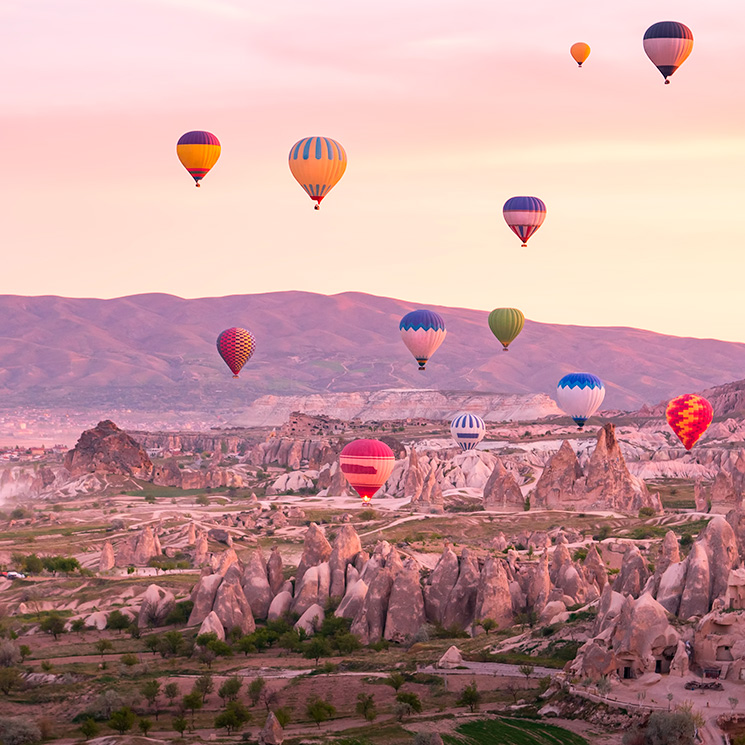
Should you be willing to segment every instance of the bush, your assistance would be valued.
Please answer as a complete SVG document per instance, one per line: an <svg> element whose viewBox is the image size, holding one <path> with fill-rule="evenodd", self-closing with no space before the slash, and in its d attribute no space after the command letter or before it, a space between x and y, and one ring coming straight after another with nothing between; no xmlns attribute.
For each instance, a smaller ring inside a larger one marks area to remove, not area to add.
<svg viewBox="0 0 745 745"><path fill-rule="evenodd" d="M3 745L23 745L40 741L41 737L41 733L37 725L26 717L20 717L6 718L4 717L0 719L0 733L2 733L2 739Z"/></svg>
<svg viewBox="0 0 745 745"><path fill-rule="evenodd" d="M652 507L646 506L639 509L638 515L639 519L644 519L654 517L656 513Z"/></svg>

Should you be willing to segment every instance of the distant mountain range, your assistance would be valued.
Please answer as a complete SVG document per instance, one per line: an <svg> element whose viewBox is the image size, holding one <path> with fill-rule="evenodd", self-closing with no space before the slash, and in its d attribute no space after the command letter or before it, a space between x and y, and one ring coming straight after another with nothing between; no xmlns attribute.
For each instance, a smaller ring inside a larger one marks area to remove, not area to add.
<svg viewBox="0 0 745 745"><path fill-rule="evenodd" d="M442 392L553 393L559 377L572 370L591 371L603 378L608 389L603 409L635 409L684 392L699 391L745 377L745 344L669 336L623 327L586 327L528 322L507 354L489 332L484 311L430 306L352 292L330 296L290 291L214 298L186 299L164 294L145 294L107 300L52 297L0 296L0 407L28 405L82 409L106 406L146 410L237 411L262 395L301 395L331 392L376 391L392 388L434 389ZM449 335L422 373L400 339L398 324L402 315L417 307L430 307L444 315ZM218 332L233 325L249 328L257 339L257 350L238 380L234 380L214 349Z"/></svg>

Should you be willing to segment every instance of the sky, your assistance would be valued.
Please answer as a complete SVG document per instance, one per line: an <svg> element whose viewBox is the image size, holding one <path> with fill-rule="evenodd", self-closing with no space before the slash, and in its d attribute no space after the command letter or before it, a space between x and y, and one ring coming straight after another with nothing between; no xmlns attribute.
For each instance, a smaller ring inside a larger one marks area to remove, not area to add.
<svg viewBox="0 0 745 745"><path fill-rule="evenodd" d="M745 240L745 99L743 89L745 6L740 0L629 0L615 4L586 0L525 0L519 3L490 0L335 0L263 2L248 0L4 0L0 5L0 64L4 72L0 113L4 174L0 187L4 246L0 293L101 298L156 291L191 297L292 290L326 293L360 291L423 303L484 309L517 306L532 320L557 323L631 326L684 336L710 337L745 342L741 305ZM339 139L349 155L347 172L318 212L288 171L287 154L293 142L314 134ZM666 85L641 48L644 29L661 19L685 22L694 33L694 52ZM219 161L198 190L174 154L178 136L193 128L213 131L223 144ZM548 216L525 250L504 222L500 210L508 197L525 194L541 197ZM568 54L575 41L589 42L593 52L580 70Z"/></svg>

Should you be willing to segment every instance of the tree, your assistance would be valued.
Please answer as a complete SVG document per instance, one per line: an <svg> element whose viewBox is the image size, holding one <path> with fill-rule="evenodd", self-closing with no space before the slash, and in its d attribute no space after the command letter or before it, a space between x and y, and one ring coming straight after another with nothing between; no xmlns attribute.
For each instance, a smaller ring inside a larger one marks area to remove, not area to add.
<svg viewBox="0 0 745 745"><path fill-rule="evenodd" d="M65 633L65 621L58 613L49 613L41 622L40 627L43 632L51 634L56 642L59 635Z"/></svg>
<svg viewBox="0 0 745 745"><path fill-rule="evenodd" d="M160 640L159 635L152 634L144 638L143 644L146 650L152 652L154 656L158 651Z"/></svg>
<svg viewBox="0 0 745 745"><path fill-rule="evenodd" d="M43 738L40 729L33 721L29 721L27 717L20 717L0 718L0 731L2 734L2 742L6 745L30 745L38 742Z"/></svg>
<svg viewBox="0 0 745 745"><path fill-rule="evenodd" d="M498 627L497 622L492 618L484 618L477 622L477 625L480 625L484 630L487 636L490 632Z"/></svg>
<svg viewBox="0 0 745 745"><path fill-rule="evenodd" d="M185 710L191 711L191 725L194 726L194 716L196 711L201 709L203 705L202 695L197 690L185 695L182 700L182 705Z"/></svg>
<svg viewBox="0 0 745 745"><path fill-rule="evenodd" d="M317 666L320 657L326 657L331 655L332 653L331 645L328 639L320 636L313 636L310 640L303 645L303 656L307 659L314 659Z"/></svg>
<svg viewBox="0 0 745 745"><path fill-rule="evenodd" d="M179 693L180 693L178 684L174 682L171 682L165 685L164 694L169 701L170 705L173 705L174 700L178 697Z"/></svg>
<svg viewBox="0 0 745 745"><path fill-rule="evenodd" d="M406 716L412 713L421 713L422 709L422 703L417 694L412 692L401 692L397 694L396 699L397 704L402 705L395 708L400 722L405 715Z"/></svg>
<svg viewBox="0 0 745 745"><path fill-rule="evenodd" d="M611 684L609 679L607 675L604 675L598 680L597 685L597 689L600 694L604 696L610 692L611 688Z"/></svg>
<svg viewBox="0 0 745 745"><path fill-rule="evenodd" d="M70 626L70 630L73 632L84 634L86 629L86 625L84 619L80 618L72 620Z"/></svg>
<svg viewBox="0 0 745 745"><path fill-rule="evenodd" d="M317 697L313 697L308 702L306 709L307 716L316 723L319 729L322 723L334 717L336 713L335 707L329 702L324 699Z"/></svg>
<svg viewBox="0 0 745 745"><path fill-rule="evenodd" d="M115 609L110 612L107 618L106 628L119 631L119 633L129 627L130 623L130 619L119 610Z"/></svg>
<svg viewBox="0 0 745 745"><path fill-rule="evenodd" d="M735 697L729 697L728 700L729 703L733 712L733 714L739 702L739 700Z"/></svg>
<svg viewBox="0 0 745 745"><path fill-rule="evenodd" d="M473 713L480 703L482 697L474 681L463 689L460 696L456 702L459 706L466 706L469 708L471 713Z"/></svg>
<svg viewBox="0 0 745 745"><path fill-rule="evenodd" d="M259 676L250 682L248 689L249 697L253 706L257 705L260 699L262 692L266 685L266 680Z"/></svg>
<svg viewBox="0 0 745 745"><path fill-rule="evenodd" d="M100 639L95 643L95 647L101 656L102 660L105 652L113 649L113 645L111 641L107 639Z"/></svg>
<svg viewBox="0 0 745 745"><path fill-rule="evenodd" d="M377 716L377 712L373 695L371 694L359 693L357 697L356 709L356 713L367 721L372 722Z"/></svg>
<svg viewBox="0 0 745 745"><path fill-rule="evenodd" d="M202 702L205 703L209 694L214 691L214 680L211 674L207 673L198 677L194 684L194 691L198 691L202 696Z"/></svg>
<svg viewBox="0 0 745 745"><path fill-rule="evenodd" d="M157 700L161 690L161 685L160 681L156 679L146 681L141 687L140 691L150 707L154 710L156 721L158 720L159 712L157 705Z"/></svg>
<svg viewBox="0 0 745 745"><path fill-rule="evenodd" d="M671 692L666 695L666 697L668 701L668 711L670 711L671 705L674 698L674 696Z"/></svg>
<svg viewBox="0 0 745 745"><path fill-rule="evenodd" d="M534 666L530 664L524 664L519 666L519 672L526 677L526 682L534 672Z"/></svg>
<svg viewBox="0 0 745 745"><path fill-rule="evenodd" d="M120 657L120 662L127 667L130 668L134 666L139 662L137 656L131 653L126 653Z"/></svg>
<svg viewBox="0 0 745 745"><path fill-rule="evenodd" d="M242 680L237 676L232 676L224 681L218 690L218 694L224 702L236 700L242 686Z"/></svg>
<svg viewBox="0 0 745 745"><path fill-rule="evenodd" d="M79 729L86 739L87 740L97 735L100 729L98 724L92 717L88 717L88 718L84 720Z"/></svg>
<svg viewBox="0 0 745 745"><path fill-rule="evenodd" d="M188 728L188 723L186 719L182 716L177 716L172 721L172 725L174 730L179 733L180 737L183 737L184 731Z"/></svg>
<svg viewBox="0 0 745 745"><path fill-rule="evenodd" d="M404 683L406 678L400 673L395 671L390 673L384 681L385 684L391 686L397 693Z"/></svg>
<svg viewBox="0 0 745 745"><path fill-rule="evenodd" d="M149 732L152 728L153 724L152 720L145 718L139 718L138 726L143 735L143 736L147 737Z"/></svg>
<svg viewBox="0 0 745 745"><path fill-rule="evenodd" d="M227 705L224 711L217 716L214 721L216 727L225 728L229 734L234 730L240 729L243 725L251 719L251 715L248 709L239 701L230 701Z"/></svg>
<svg viewBox="0 0 745 745"><path fill-rule="evenodd" d="M177 631L171 630L158 637L157 650L164 659L169 656L176 656L182 651L185 645L184 637Z"/></svg>
<svg viewBox="0 0 745 745"><path fill-rule="evenodd" d="M291 710L287 707L280 707L274 710L275 716L281 727L285 728L289 723L291 719Z"/></svg>
<svg viewBox="0 0 745 745"><path fill-rule="evenodd" d="M676 711L670 712L656 711L649 718L645 732L645 745L693 745L695 734L694 716L689 711Z"/></svg>
<svg viewBox="0 0 745 745"><path fill-rule="evenodd" d="M279 690L265 687L261 695L261 699L268 713L273 705L274 707L278 701L279 695Z"/></svg>
<svg viewBox="0 0 745 745"><path fill-rule="evenodd" d="M14 667L5 667L0 669L0 689L6 696L10 694L11 690L20 687L21 683L21 675L18 669Z"/></svg>
<svg viewBox="0 0 745 745"><path fill-rule="evenodd" d="M113 713L107 724L111 728L117 731L121 735L130 730L134 725L136 717L134 713L130 708L125 706Z"/></svg>

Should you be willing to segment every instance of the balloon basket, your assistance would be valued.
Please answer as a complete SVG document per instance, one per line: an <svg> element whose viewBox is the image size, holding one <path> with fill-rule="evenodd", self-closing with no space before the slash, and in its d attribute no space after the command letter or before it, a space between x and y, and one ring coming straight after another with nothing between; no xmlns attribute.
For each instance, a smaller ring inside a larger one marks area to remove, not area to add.
<svg viewBox="0 0 745 745"><path fill-rule="evenodd" d="M234 378L239 378L239 375L238 374L234 374L233 377Z"/></svg>
<svg viewBox="0 0 745 745"><path fill-rule="evenodd" d="M320 210L320 206L321 205L317 204L314 206L314 210Z"/></svg>
<svg viewBox="0 0 745 745"><path fill-rule="evenodd" d="M523 243L522 242L521 247L525 248L527 247L527 243Z"/></svg>
<svg viewBox="0 0 745 745"><path fill-rule="evenodd" d="M198 188L202 187L200 186L202 185L198 182L196 182L195 186Z"/></svg>
<svg viewBox="0 0 745 745"><path fill-rule="evenodd" d="M670 80L668 79L666 79L664 83L665 85L669 85L670 84Z"/></svg>

